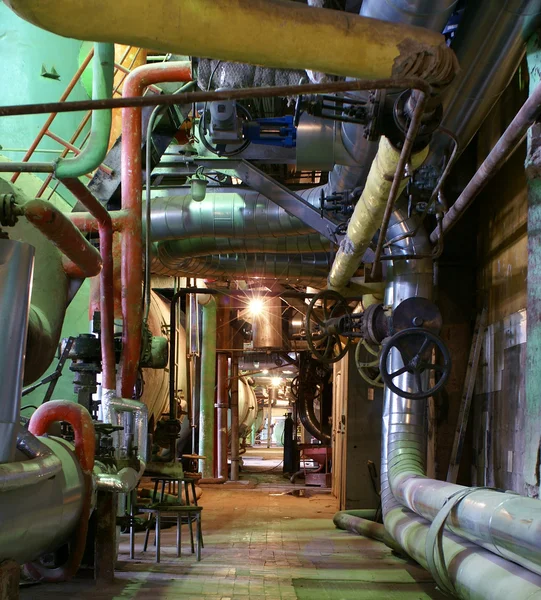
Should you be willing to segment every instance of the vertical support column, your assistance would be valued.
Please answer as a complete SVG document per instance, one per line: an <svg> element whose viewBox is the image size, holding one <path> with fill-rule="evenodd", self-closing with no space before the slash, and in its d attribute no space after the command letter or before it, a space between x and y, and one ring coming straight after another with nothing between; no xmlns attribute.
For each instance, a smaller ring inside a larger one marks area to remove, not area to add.
<svg viewBox="0 0 541 600"><path fill-rule="evenodd" d="M24 366L34 259L34 248L28 244L7 239L0 238L0 338L2 342L0 346L0 380L2 388L0 407L0 463L11 462L15 459L16 436L19 425L20 404L23 382Z"/></svg>
<svg viewBox="0 0 541 600"><path fill-rule="evenodd" d="M19 600L20 567L18 563L9 560L0 563L0 600Z"/></svg>
<svg viewBox="0 0 541 600"><path fill-rule="evenodd" d="M534 124L528 132L527 145L526 171L528 190L528 265L527 288L527 350L526 373L525 447L524 466L524 493L530 496L538 496L540 481L539 467L541 438L541 270L541 124ZM529 39L527 47L527 58L530 77L530 93L541 83L541 41L538 32Z"/></svg>
<svg viewBox="0 0 541 600"><path fill-rule="evenodd" d="M236 328L233 338L233 350L231 360L231 453L231 481L239 481L239 475L240 447L239 432L239 372L238 363L239 355L238 350L242 348L243 342L242 334Z"/></svg>
<svg viewBox="0 0 541 600"><path fill-rule="evenodd" d="M100 491L97 495L96 518L96 531L94 549L94 576L96 581L100 583L112 583L114 580L114 572L117 554L116 535L116 520L118 495L114 493Z"/></svg>
<svg viewBox="0 0 541 600"><path fill-rule="evenodd" d="M221 296L218 302L217 327L217 400L216 404L217 410L217 477L227 479L228 477L228 417L229 402L228 393L228 357L231 345L230 309L229 298Z"/></svg>
<svg viewBox="0 0 541 600"><path fill-rule="evenodd" d="M214 429L215 423L214 406L216 379L216 302L211 296L198 297L198 302L203 305L202 328L201 373L200 402L199 443L199 454L205 456L205 460L199 460L199 470L206 479L214 477Z"/></svg>
<svg viewBox="0 0 541 600"><path fill-rule="evenodd" d="M272 416L272 407L276 399L277 392L276 387L272 386L268 388L269 393L268 402L267 425L267 448L271 448L271 438L272 430L271 426Z"/></svg>

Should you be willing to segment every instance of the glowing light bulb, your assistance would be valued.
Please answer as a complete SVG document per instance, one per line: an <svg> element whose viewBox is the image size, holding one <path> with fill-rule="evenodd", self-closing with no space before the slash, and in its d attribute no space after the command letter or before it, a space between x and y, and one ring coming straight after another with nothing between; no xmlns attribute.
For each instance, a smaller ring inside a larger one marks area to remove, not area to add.
<svg viewBox="0 0 541 600"><path fill-rule="evenodd" d="M281 386L282 380L280 377L273 377L271 380L271 382L272 386L277 387Z"/></svg>
<svg viewBox="0 0 541 600"><path fill-rule="evenodd" d="M248 306L248 310L250 314L254 316L259 315L262 311L264 307L264 303L262 299L260 298L254 297L249 301Z"/></svg>

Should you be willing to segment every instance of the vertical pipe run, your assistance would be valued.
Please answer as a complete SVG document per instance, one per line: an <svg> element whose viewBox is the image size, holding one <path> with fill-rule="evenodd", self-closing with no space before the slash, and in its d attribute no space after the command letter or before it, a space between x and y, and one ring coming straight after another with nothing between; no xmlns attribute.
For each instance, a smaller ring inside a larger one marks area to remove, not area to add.
<svg viewBox="0 0 541 600"><path fill-rule="evenodd" d="M0 239L0 337L2 341L0 348L0 379L1 385L0 400L0 463L11 462L15 457L16 441L19 428L20 400L22 389L32 280L34 259L34 248L28 244L6 239Z"/></svg>
<svg viewBox="0 0 541 600"><path fill-rule="evenodd" d="M199 461L199 470L203 475L204 479L214 478L214 403L216 372L216 317L217 309L215 299L208 295L202 296L198 294L198 301L202 306L202 334L201 367L200 410L199 435L199 454L207 458Z"/></svg>
<svg viewBox="0 0 541 600"><path fill-rule="evenodd" d="M238 352L233 352L231 359L231 399L230 403L231 409L231 475L231 481L238 481L239 479L240 442L239 437L239 372L238 361L239 359ZM233 338L233 347L235 350L242 347L242 336L237 329Z"/></svg>
<svg viewBox="0 0 541 600"><path fill-rule="evenodd" d="M218 479L227 479L228 471L228 465L227 452L228 448L227 439L227 431L228 427L227 418L227 414L229 405L228 400L228 354L220 352L217 357L217 400L216 404L217 408L217 475Z"/></svg>
<svg viewBox="0 0 541 600"><path fill-rule="evenodd" d="M268 391L269 391L268 401L267 424L267 448L271 448L271 437L272 431L271 427L272 417L272 407L274 402L276 398L276 387L270 387Z"/></svg>
<svg viewBox="0 0 541 600"><path fill-rule="evenodd" d="M218 301L217 322L217 346L218 350L217 361L217 395L216 400L217 414L217 475L218 479L227 479L228 473L228 411L229 407L228 382L228 374L229 368L228 363L229 353L231 348L230 303L229 298L225 297L221 297Z"/></svg>
<svg viewBox="0 0 541 600"><path fill-rule="evenodd" d="M169 419L173 420L177 419L177 406L175 394L176 380L177 338L177 304L180 296L177 292L172 299L170 309L170 339L169 362ZM172 460L175 460L176 456L176 449L171 447L171 452Z"/></svg>
<svg viewBox="0 0 541 600"><path fill-rule="evenodd" d="M106 208L100 203L87 187L76 178L63 179L63 183L85 207L96 220L99 233L99 246L102 259L102 269L100 275L100 300L101 334L102 378L102 388L109 390L116 389L116 360L114 346L114 276L113 239L113 223L110 215Z"/></svg>
<svg viewBox="0 0 541 600"><path fill-rule="evenodd" d="M136 380L141 348L141 333L143 313L142 302L141 276L143 271L142 224L142 167L141 163L142 123L140 108L122 108L122 141L121 168L123 181L122 190L122 208L128 211L122 238L122 289L123 341L121 396L131 398ZM191 68L188 62L173 62L141 66L130 73L124 82L123 97L141 96L148 85L168 81L191 81Z"/></svg>

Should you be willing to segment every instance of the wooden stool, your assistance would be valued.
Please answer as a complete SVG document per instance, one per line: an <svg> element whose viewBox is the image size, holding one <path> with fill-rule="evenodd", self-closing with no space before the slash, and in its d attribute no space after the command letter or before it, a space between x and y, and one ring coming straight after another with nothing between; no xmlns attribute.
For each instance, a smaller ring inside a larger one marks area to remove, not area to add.
<svg viewBox="0 0 541 600"><path fill-rule="evenodd" d="M177 536L176 541L177 553L177 557L181 557L181 535L182 517L186 517L191 530L192 521L195 520L197 533L196 553L197 561L201 561L201 542L202 538L201 525L201 519L202 507L196 506L185 506L169 504L157 504L146 507L139 508L140 512L148 513L154 516L156 520L155 530L156 562L160 563L161 525L162 516L168 517L175 516L177 523ZM145 537L143 551L146 552L150 533L150 528L148 528ZM193 543L193 533L191 537L192 549L192 553L194 552Z"/></svg>

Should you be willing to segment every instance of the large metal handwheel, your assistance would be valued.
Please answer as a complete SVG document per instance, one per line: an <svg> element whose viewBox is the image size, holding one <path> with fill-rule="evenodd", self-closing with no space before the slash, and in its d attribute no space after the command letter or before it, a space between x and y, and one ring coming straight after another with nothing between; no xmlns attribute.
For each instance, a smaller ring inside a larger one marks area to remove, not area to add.
<svg viewBox="0 0 541 600"><path fill-rule="evenodd" d="M379 368L380 360L379 362L380 349L374 349L366 340L362 339L358 343L355 350L355 360L358 371L361 376L370 386L374 387L383 388L382 376Z"/></svg>
<svg viewBox="0 0 541 600"><path fill-rule="evenodd" d="M297 376L291 381L290 386L291 393L295 399L298 399L299 395L299 388L300 386L299 377Z"/></svg>
<svg viewBox="0 0 541 600"><path fill-rule="evenodd" d="M325 290L313 296L306 314L306 334L308 345L314 358L321 362L329 364L341 360L348 352L351 342L349 338L343 341L337 328L337 320L350 312L347 302L339 293L332 290ZM317 322L319 332L312 332L312 321ZM317 302L321 302L321 306L316 306Z"/></svg>
<svg viewBox="0 0 541 600"><path fill-rule="evenodd" d="M384 342L384 346L380 359L380 370L384 383L393 393L408 399L423 399L431 396L444 386L449 376L451 368L451 358L448 348L438 336L428 330L420 328L409 328L399 332ZM393 349L399 350L404 366L392 372L388 372L388 359ZM406 390L401 387L394 380L405 374L409 374ZM433 352L434 348L439 351L443 360L442 364L433 362ZM438 380L431 388L429 383L425 383L428 375L429 379L432 374L440 376Z"/></svg>

